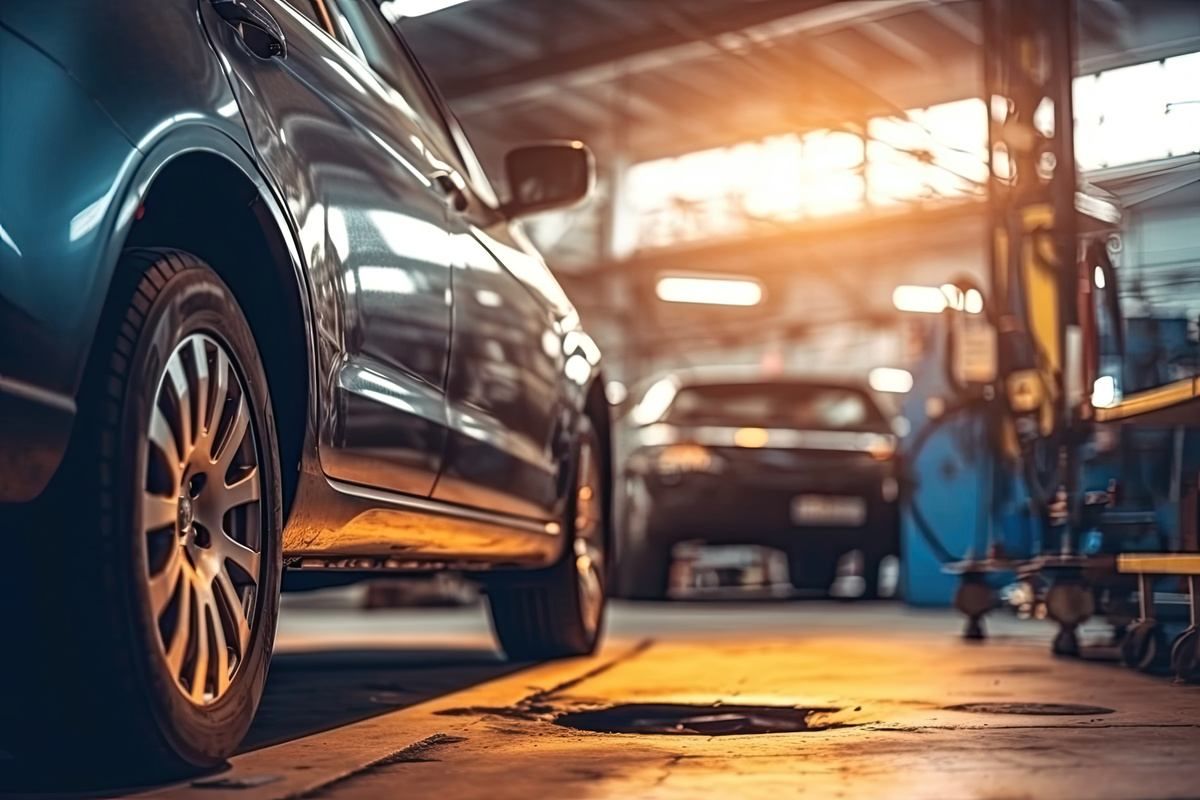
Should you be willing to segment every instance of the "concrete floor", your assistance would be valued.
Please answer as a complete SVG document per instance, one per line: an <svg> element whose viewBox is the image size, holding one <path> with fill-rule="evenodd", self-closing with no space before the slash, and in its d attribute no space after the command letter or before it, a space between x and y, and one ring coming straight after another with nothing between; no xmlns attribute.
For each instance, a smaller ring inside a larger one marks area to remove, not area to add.
<svg viewBox="0 0 1200 800"><path fill-rule="evenodd" d="M893 604L781 603L616 605L611 613L609 643L595 658L536 665L509 665L495 655L482 609L371 612L288 608L266 701L248 746L226 772L186 785L158 788L140 796L256 800L267 798L517 798L878 797L915 798L1200 798L1200 690L1097 661L1061 661L1048 655L1050 625L993 620L993 638L980 646L958 640L959 620L950 612L915 612ZM809 724L842 726L797 733L720 736L592 733L556 725L560 714L627 702L820 707ZM972 703L1052 703L1103 707L1067 716L982 713L946 707Z"/></svg>

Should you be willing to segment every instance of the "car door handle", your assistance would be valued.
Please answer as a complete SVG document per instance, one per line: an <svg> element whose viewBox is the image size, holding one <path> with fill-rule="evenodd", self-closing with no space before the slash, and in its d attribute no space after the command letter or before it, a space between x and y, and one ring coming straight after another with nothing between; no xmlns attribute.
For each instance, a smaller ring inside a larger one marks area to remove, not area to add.
<svg viewBox="0 0 1200 800"><path fill-rule="evenodd" d="M283 31L273 16L256 0L210 0L213 7L223 20L235 28L249 49L257 56L264 59L286 57L286 43Z"/></svg>
<svg viewBox="0 0 1200 800"><path fill-rule="evenodd" d="M433 181L444 196L448 206L457 212L465 212L469 206L469 200L464 190L460 185L461 179L455 181L456 176L446 172L437 172L432 177Z"/></svg>

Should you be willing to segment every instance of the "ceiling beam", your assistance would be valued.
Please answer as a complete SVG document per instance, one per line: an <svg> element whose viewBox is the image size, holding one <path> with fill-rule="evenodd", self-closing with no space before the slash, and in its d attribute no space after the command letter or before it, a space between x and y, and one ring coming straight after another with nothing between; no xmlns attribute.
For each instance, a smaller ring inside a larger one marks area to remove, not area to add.
<svg viewBox="0 0 1200 800"><path fill-rule="evenodd" d="M908 62L922 69L936 69L936 59L928 52L910 40L885 25L878 22L867 22L855 28L862 34L866 36L887 51Z"/></svg>
<svg viewBox="0 0 1200 800"><path fill-rule="evenodd" d="M534 59L541 55L541 49L538 43L523 35L518 35L510 28L502 30L479 19L476 15L462 14L440 16L436 21L436 26L474 41L509 57L524 59Z"/></svg>
<svg viewBox="0 0 1200 800"><path fill-rule="evenodd" d="M491 74L444 78L439 82L443 92L464 114L473 109L535 97L548 91L545 83L548 78L574 86L614 80L619 76L711 57L714 48L710 42L698 42L684 31L664 26L643 35L605 41L567 53L523 63ZM785 36L817 32L926 6L930 0L849 0L833 3L828 0L761 0L746 4L714 21L710 35L742 32L760 41Z"/></svg>
<svg viewBox="0 0 1200 800"><path fill-rule="evenodd" d="M983 32L978 19L978 5L974 3L967 4L961 3L954 4L940 4L932 5L925 11L944 27L950 30L972 45L979 47L983 46Z"/></svg>

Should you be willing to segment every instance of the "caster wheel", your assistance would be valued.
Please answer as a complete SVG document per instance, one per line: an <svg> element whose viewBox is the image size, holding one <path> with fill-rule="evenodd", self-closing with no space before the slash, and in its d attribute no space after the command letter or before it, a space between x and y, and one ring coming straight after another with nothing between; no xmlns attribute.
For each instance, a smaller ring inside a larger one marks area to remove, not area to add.
<svg viewBox="0 0 1200 800"><path fill-rule="evenodd" d="M1063 582L1053 585L1047 592L1045 600L1048 616L1065 627L1074 628L1092 616L1095 611L1095 601L1092 590L1083 584Z"/></svg>
<svg viewBox="0 0 1200 800"><path fill-rule="evenodd" d="M1052 644L1052 653L1057 656L1072 657L1078 657L1080 653L1080 647L1075 627L1061 627Z"/></svg>
<svg viewBox="0 0 1200 800"><path fill-rule="evenodd" d="M987 585L980 580L965 577L956 593L954 600L955 607L966 616L967 620L963 635L964 639L977 641L986 638L982 622L984 615L996 606L995 592Z"/></svg>
<svg viewBox="0 0 1200 800"><path fill-rule="evenodd" d="M1129 629L1122 644L1121 652L1122 660L1125 665L1143 672L1152 672L1163 668L1169 658L1162 629L1154 620L1144 620L1133 624Z"/></svg>
<svg viewBox="0 0 1200 800"><path fill-rule="evenodd" d="M1200 678L1200 654L1197 650L1197 646L1200 641L1200 632L1195 628L1188 628L1179 635L1173 642L1170 653L1170 661L1171 667L1177 679L1183 681L1194 681Z"/></svg>

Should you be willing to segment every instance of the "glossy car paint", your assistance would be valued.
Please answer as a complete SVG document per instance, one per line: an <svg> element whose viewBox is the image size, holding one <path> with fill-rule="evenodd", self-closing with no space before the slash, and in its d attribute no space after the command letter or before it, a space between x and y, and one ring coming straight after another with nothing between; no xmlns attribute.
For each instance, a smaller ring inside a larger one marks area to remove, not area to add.
<svg viewBox="0 0 1200 800"><path fill-rule="evenodd" d="M334 323L320 329L318 382L321 405L332 410L320 427L321 464L330 477L419 496L428 495L438 474L445 441L444 383L450 340L450 239L446 229L447 202L431 178L445 161L434 154L434 144L412 118L412 108L345 47L286 2L267 0L262 4L277 21L287 39L287 58L262 59L250 52L235 29L207 8L204 21L219 51L230 63L234 87L264 168L273 182L288 187L285 199L315 284L324 290L314 297L316 317Z"/></svg>
<svg viewBox="0 0 1200 800"><path fill-rule="evenodd" d="M200 152L224 160L252 185L280 249L304 326L309 396L276 398L275 402L304 404L304 441L284 547L288 558L389 557L404 564L540 565L560 553L568 442L589 408L599 417L599 354L551 274L517 228L492 209L437 139L404 111L405 101L341 44L282 0L261 0L286 36L286 58L260 59L205 0L105 3L65 0L49 15L40 0L6 0L0 9L5 136L0 137L0 333L29 347L0 347L0 502L27 501L47 483L65 446L90 342L119 253L157 176L176 159ZM469 209L454 208L438 178L449 170L471 196Z"/></svg>

